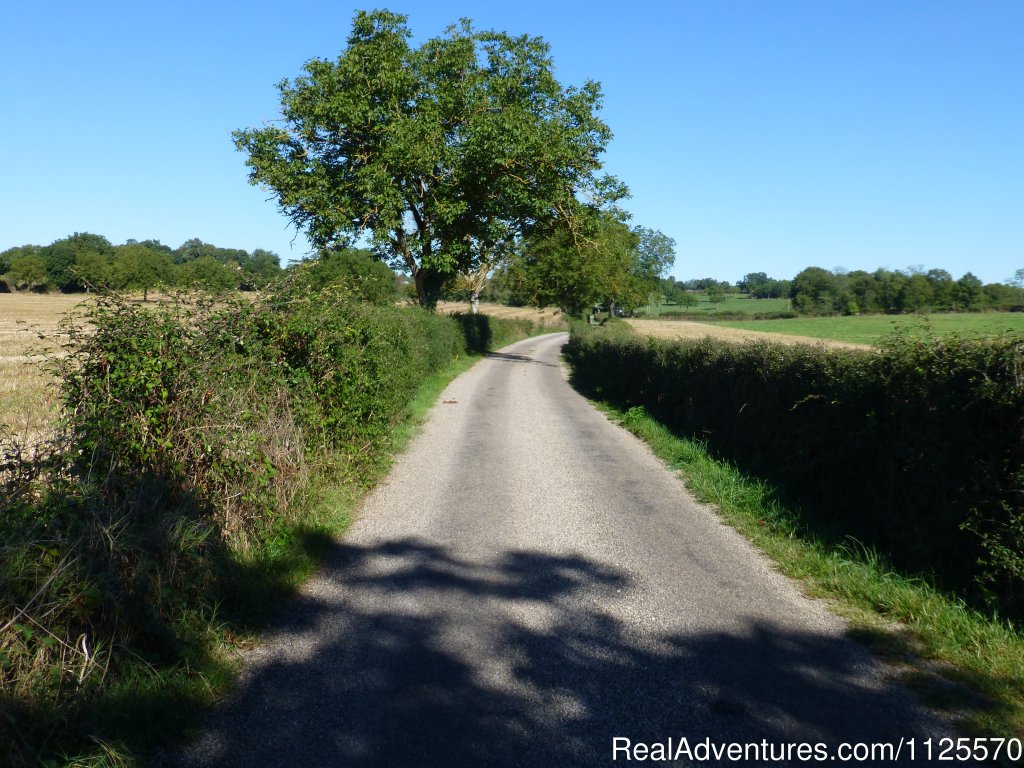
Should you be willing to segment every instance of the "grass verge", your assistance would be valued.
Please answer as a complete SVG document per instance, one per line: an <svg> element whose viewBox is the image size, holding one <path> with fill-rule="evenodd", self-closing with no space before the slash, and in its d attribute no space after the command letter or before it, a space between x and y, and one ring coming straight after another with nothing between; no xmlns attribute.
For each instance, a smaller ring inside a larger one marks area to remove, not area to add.
<svg viewBox="0 0 1024 768"><path fill-rule="evenodd" d="M1024 637L1008 626L983 615L935 589L920 579L909 578L892 571L877 554L853 542L829 547L807 534L797 512L783 506L770 486L713 457L702 443L676 436L639 407L623 412L603 402L596 403L605 413L647 443L660 458L683 476L688 486L702 502L716 505L723 520L742 534L776 563L781 572L800 581L809 595L827 599L835 612L849 620L849 635L866 644L893 665L902 679L919 693L928 704L948 714L977 736L1013 738L1024 734Z"/></svg>

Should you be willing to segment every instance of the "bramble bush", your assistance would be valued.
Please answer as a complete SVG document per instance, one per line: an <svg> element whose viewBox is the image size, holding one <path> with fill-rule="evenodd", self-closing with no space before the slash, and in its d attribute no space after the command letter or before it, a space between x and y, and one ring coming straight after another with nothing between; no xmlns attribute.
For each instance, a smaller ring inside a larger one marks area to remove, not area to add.
<svg viewBox="0 0 1024 768"><path fill-rule="evenodd" d="M578 384L619 407L644 406L652 416L680 434L706 442L710 449L748 474L770 480L787 500L800 508L810 531L828 540L852 538L885 554L896 567L928 576L977 605L985 605L1018 622L1024 617L1024 338L1013 334L985 340L950 337L927 339L895 334L876 352L757 342L726 344L715 340L669 341L607 334L601 329L576 327L566 353Z"/></svg>
<svg viewBox="0 0 1024 768"><path fill-rule="evenodd" d="M359 486L379 471L392 432L422 381L460 356L529 335L531 324L478 317L443 317L423 310L365 304L341 289L316 289L297 280L280 284L253 303L222 297L178 297L172 302L144 308L116 295L103 295L65 326L65 355L52 362L62 382L63 418L54 440L29 448L0 427L0 741L10 746L10 763L28 765L134 737L118 718L144 708L138 693L125 698L124 687L140 676L180 707L202 695L178 683L153 681L168 673L190 680L213 654L212 626L246 622L237 605L259 560L273 571L276 542L303 528L308 501L297 497L317 472Z"/></svg>

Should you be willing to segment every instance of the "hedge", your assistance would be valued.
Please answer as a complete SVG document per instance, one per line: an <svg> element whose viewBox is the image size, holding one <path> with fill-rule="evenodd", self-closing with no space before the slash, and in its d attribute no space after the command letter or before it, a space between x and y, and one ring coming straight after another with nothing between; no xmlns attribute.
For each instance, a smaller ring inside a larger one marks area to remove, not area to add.
<svg viewBox="0 0 1024 768"><path fill-rule="evenodd" d="M161 708L156 700L124 702L133 676L193 678L212 653L210 628L215 622L231 630L240 582L254 577L253 563L261 558L268 573L288 540L314 533L302 518L307 509L294 501L308 477L327 466L330 480L361 485L376 477L393 431L423 381L461 355L529 335L531 323L476 317L445 317L419 309L371 306L341 291L284 283L255 301L181 297L171 304L142 306L117 296L100 297L85 314L67 325L66 355L54 362L62 381L63 421L53 444L29 449L0 427L0 738L14 765L50 760L65 751L96 749L96 739L136 739L138 711Z"/></svg>
<svg viewBox="0 0 1024 768"><path fill-rule="evenodd" d="M896 334L878 351L837 350L816 346L753 342L730 344L709 339L677 342L607 334L599 329L575 328L566 353L578 384L622 408L640 405L676 433L705 441L711 450L751 475L770 480L787 500L801 508L811 532L827 539L852 538L885 554L896 567L933 578L938 584L1018 621L1024 616L1024 338L1018 334L983 340L954 337L924 340Z"/></svg>

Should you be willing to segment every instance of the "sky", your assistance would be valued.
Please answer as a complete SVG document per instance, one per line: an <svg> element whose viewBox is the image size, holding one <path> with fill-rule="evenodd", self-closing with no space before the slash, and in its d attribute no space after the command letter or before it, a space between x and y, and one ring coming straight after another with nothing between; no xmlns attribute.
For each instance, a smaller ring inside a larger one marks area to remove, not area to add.
<svg viewBox="0 0 1024 768"><path fill-rule="evenodd" d="M154 238L174 248L193 236L222 247L273 250L286 261L303 258L309 245L279 211L269 192L249 185L245 157L231 143L232 130L260 126L278 116L277 82L300 75L306 60L336 57L344 47L355 10L382 7L407 15L417 43L436 36L459 18L471 18L477 28L540 36L550 44L558 78L565 86L600 81L604 95L602 116L615 135L605 155L605 168L630 186L633 223L664 232L676 241L675 277L735 280L752 271L784 280L808 266L852 270L942 268L959 277L969 270L986 282L1003 282L1024 266L1024 4L1015 0L755 0L440 2L230 2L182 0L175 2L9 1L0 6L0 250L29 243L43 245L76 232L94 232L116 243Z"/></svg>

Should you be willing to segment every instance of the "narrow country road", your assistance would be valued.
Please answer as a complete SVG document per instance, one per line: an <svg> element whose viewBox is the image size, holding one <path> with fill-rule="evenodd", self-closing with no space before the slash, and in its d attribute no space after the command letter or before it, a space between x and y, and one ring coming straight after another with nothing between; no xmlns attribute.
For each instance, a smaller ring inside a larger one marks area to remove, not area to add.
<svg viewBox="0 0 1024 768"><path fill-rule="evenodd" d="M844 637L843 624L778 574L745 542L689 496L682 483L633 437L610 423L569 387L558 357L567 335L553 334L514 344L480 363L445 390L423 431L364 505L359 517L320 573L290 606L265 646L251 654L239 690L211 716L207 730L180 760L190 766L595 766L628 764L623 741L698 745L820 743L834 751L842 742L878 743L949 735L877 666L865 650ZM676 764L799 765L799 760L688 761L683 754Z"/></svg>

